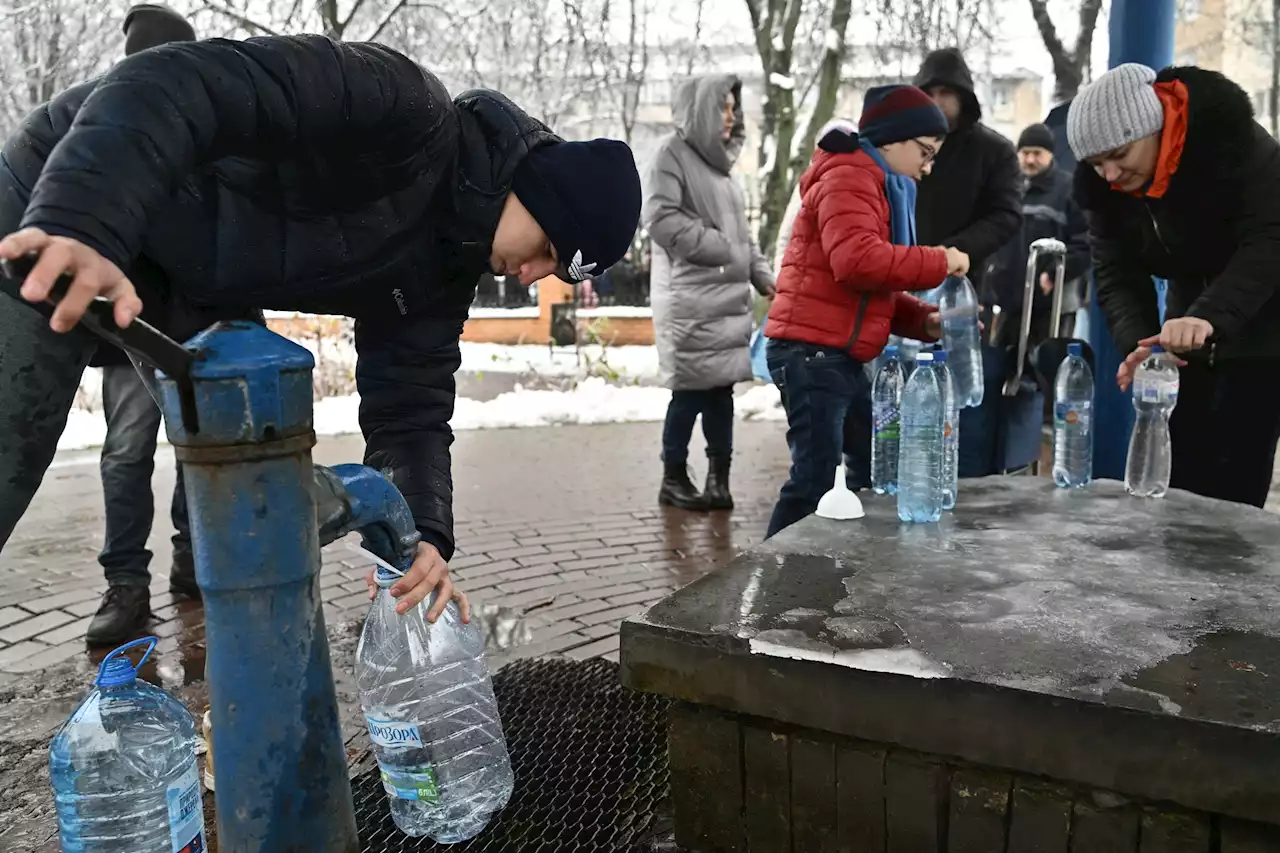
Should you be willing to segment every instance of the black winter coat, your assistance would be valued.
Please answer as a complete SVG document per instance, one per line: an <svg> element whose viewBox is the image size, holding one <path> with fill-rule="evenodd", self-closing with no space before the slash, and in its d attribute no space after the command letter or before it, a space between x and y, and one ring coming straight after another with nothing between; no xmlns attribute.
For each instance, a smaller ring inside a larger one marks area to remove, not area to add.
<svg viewBox="0 0 1280 853"><path fill-rule="evenodd" d="M29 198L21 224L81 240L124 268L142 252L163 270L175 292L199 308L274 308L355 316L360 423L366 439L365 463L390 475L407 500L423 537L449 559L454 548L450 447L460 335L516 165L530 149L559 139L498 93L475 91L451 100L439 80L408 59L386 47L305 36L173 44L130 56L98 80L68 90L30 118L4 148L0 191Z"/></svg>
<svg viewBox="0 0 1280 853"><path fill-rule="evenodd" d="M928 55L913 83L922 88L943 84L962 95L963 110L959 126L949 133L928 175L919 182L916 215L918 244L929 246L953 246L969 254L971 266L970 275L976 290L982 287L982 274L990 258L1017 233L1021 216L1022 179L1012 142L980 123L981 108L974 92L972 75L958 50L942 49Z"/></svg>
<svg viewBox="0 0 1280 853"><path fill-rule="evenodd" d="M1158 307L1151 276L1168 279L1167 317L1195 316L1210 321L1215 331L1207 358L1280 357L1280 299L1274 298L1280 279L1280 147L1255 120L1247 94L1220 73L1194 67L1170 67L1159 72L1158 81L1181 80L1187 89L1187 130L1182 156L1162 198L1154 199L1113 191L1095 170L1082 163L1075 173L1075 198L1087 215L1099 303L1105 312L1118 349L1127 354L1135 349L1139 340L1159 333Z"/></svg>
<svg viewBox="0 0 1280 853"><path fill-rule="evenodd" d="M1090 261L1086 223L1081 212L1072 199L1072 177L1054 166L1024 182L1025 189L1022 201L1022 225L1014 238L997 253L988 269L985 280L989 291L1004 313L1018 312L1022 310L1030 243L1043 238L1059 239L1067 245L1065 282L1086 274ZM1033 286L1033 313L1038 316L1048 311L1052 297L1042 292L1037 281ZM1049 257L1043 255L1039 262L1036 279L1042 271L1052 273L1054 265Z"/></svg>

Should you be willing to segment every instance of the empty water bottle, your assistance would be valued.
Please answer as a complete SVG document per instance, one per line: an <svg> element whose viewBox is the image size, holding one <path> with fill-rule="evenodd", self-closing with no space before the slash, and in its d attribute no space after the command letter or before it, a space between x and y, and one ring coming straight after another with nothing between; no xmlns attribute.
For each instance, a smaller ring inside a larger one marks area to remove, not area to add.
<svg viewBox="0 0 1280 853"><path fill-rule="evenodd" d="M356 670L361 702L395 825L409 836L427 836L441 844L460 843L480 833L495 813L508 804L515 782L483 651L483 640L476 624L464 624L453 601L433 625L424 618L435 595L400 616L389 589L399 574L382 565L376 575L378 590L359 640Z"/></svg>
<svg viewBox="0 0 1280 853"><path fill-rule="evenodd" d="M872 390L873 424L873 441L871 453L872 486L875 494L896 494L898 486L898 474L901 407L904 377L897 346L886 346L883 355L883 361L874 378Z"/></svg>
<svg viewBox="0 0 1280 853"><path fill-rule="evenodd" d="M1174 359L1157 345L1136 371L1132 386L1133 402L1137 414L1129 448L1125 476L1125 487L1130 494L1140 497L1162 497L1167 492L1171 473L1171 448L1169 428L1169 418L1177 402L1179 387L1179 372Z"/></svg>
<svg viewBox="0 0 1280 853"><path fill-rule="evenodd" d="M205 850L203 804L195 752L195 723L185 707L163 690L137 679L137 673L158 642L153 636L118 647L103 659L93 688L56 735L50 746L49 763L63 853L200 853ZM124 654L139 645L148 646L136 668Z"/></svg>
<svg viewBox="0 0 1280 853"><path fill-rule="evenodd" d="M938 307L942 321L944 342L954 383L958 408L981 406L984 396L984 384L979 319L979 304L971 282L964 276L949 276L938 290Z"/></svg>
<svg viewBox="0 0 1280 853"><path fill-rule="evenodd" d="M899 462L899 489L897 497L898 516L903 522L936 522L941 517L943 500L943 434L945 411L944 397L938 373L933 364L933 353L923 351L917 355L917 365L904 389L901 411L902 425Z"/></svg>
<svg viewBox="0 0 1280 853"><path fill-rule="evenodd" d="M944 396L943 453L943 510L955 508L958 485L958 409L954 386L954 379L950 371L947 353L941 349L933 353L933 360L939 375L939 380Z"/></svg>
<svg viewBox="0 0 1280 853"><path fill-rule="evenodd" d="M1054 432L1054 457L1053 478L1058 487L1083 488L1091 482L1093 441L1092 426L1092 409L1094 386L1092 371L1083 356L1083 347L1079 342L1068 343L1068 355L1059 366L1055 380Z"/></svg>

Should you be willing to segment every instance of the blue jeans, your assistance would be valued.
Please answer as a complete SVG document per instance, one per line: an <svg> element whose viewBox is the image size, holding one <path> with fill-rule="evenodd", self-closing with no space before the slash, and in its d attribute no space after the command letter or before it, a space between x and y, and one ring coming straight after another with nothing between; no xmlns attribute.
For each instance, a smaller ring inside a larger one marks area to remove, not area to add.
<svg viewBox="0 0 1280 853"><path fill-rule="evenodd" d="M782 487L765 535L770 536L815 512L820 498L832 487L837 466L844 460L847 486L854 491L870 487L871 415L871 387L865 366L843 351L785 340L769 340L767 360L771 377L779 389L789 425L786 436L791 458L790 476Z"/></svg>
<svg viewBox="0 0 1280 853"><path fill-rule="evenodd" d="M133 365L111 365L103 368L102 398L107 427L100 463L105 505L105 541L98 558L109 585L147 586L150 582L149 566L152 554L146 547L154 518L154 501L151 483L159 429L162 422L161 411ZM184 485L179 464L171 511L172 520L177 532L173 538L175 556L191 550L186 511Z"/></svg>
<svg viewBox="0 0 1280 853"><path fill-rule="evenodd" d="M688 447L697 417L701 413L703 434L706 441L706 451L709 458L730 458L732 453L734 402L732 385L718 388L699 390L673 390L665 419L662 440L662 460L669 465L681 465L687 463Z"/></svg>

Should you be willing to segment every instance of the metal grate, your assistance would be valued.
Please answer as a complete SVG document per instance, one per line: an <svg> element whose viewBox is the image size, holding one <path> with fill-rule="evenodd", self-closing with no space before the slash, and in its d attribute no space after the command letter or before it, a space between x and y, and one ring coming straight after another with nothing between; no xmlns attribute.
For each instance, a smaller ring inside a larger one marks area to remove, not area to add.
<svg viewBox="0 0 1280 853"><path fill-rule="evenodd" d="M353 781L356 814L365 853L399 853L445 850L455 853L535 853L542 850L558 853L623 853L664 848L663 839L670 839L666 730L668 699L631 691L620 684L617 665L603 660L576 661L553 658L514 662L495 675L494 684L517 784L510 803L480 835L466 843L447 846L404 836L393 824L376 771Z"/></svg>

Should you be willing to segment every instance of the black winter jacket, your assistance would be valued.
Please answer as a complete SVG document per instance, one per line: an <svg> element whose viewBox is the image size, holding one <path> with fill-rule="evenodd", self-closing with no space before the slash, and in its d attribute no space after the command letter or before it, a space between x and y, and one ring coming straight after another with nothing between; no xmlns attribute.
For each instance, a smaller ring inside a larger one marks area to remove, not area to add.
<svg viewBox="0 0 1280 853"><path fill-rule="evenodd" d="M1152 276L1168 279L1167 317L1195 316L1209 321L1214 328L1213 347L1199 358L1280 357L1280 299L1274 298L1280 279L1280 147L1254 119L1248 95L1220 73L1195 67L1170 67L1159 72L1158 81L1181 80L1187 89L1187 130L1182 156L1162 199L1154 199L1113 191L1095 170L1082 163L1075 173L1075 195L1088 220L1098 298L1121 353L1132 352L1140 339L1159 333L1160 326Z"/></svg>
<svg viewBox="0 0 1280 853"><path fill-rule="evenodd" d="M3 149L0 191L29 198L21 224L81 240L124 268L142 252L162 269L176 292L197 307L282 309L351 315L356 318L357 379L366 464L388 473L405 496L423 536L449 560L454 549L450 449L460 335L517 162L531 149L559 139L498 93L475 91L451 100L439 80L402 55L380 45L341 43L317 35L173 44L130 56L101 78L67 91L31 117Z"/></svg>
<svg viewBox="0 0 1280 853"><path fill-rule="evenodd" d="M920 180L916 211L917 239L921 245L955 247L969 254L971 266L970 277L976 289L980 289L982 274L989 259L1016 234L1020 222L1022 178L1012 142L980 123L981 108L974 92L972 75L960 53L953 48L932 52L925 60L913 83L923 89L942 84L958 92L964 101L960 125L948 134L929 175Z"/></svg>
<svg viewBox="0 0 1280 853"><path fill-rule="evenodd" d="M1090 261L1086 224L1081 212L1072 199L1072 177L1054 166L1024 182L1025 189L1022 201L1022 224L1015 237L996 254L988 268L985 280L988 288L1003 312L1020 312L1023 304L1030 243L1043 238L1059 239L1067 245L1065 282L1086 274ZM1052 297L1042 292L1037 281L1033 286L1033 313L1039 315L1048 311ZM1052 273L1054 264L1048 256L1042 256L1039 262L1036 279L1042 271Z"/></svg>

